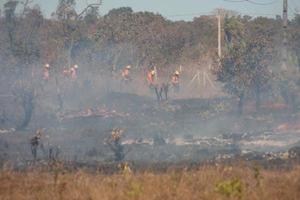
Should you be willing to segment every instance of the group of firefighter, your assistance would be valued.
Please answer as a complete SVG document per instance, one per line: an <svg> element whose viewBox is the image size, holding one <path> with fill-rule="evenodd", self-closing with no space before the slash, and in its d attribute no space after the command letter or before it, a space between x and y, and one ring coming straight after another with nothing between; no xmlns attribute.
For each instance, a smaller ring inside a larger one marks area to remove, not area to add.
<svg viewBox="0 0 300 200"><path fill-rule="evenodd" d="M158 101L159 101L163 100L163 96L167 101L168 97L168 91L170 86L170 84L176 94L177 92L178 94L180 86L179 82L180 72L182 70L175 70L171 77L170 81L163 82L159 82L157 78L157 72L156 67L151 67L147 72L146 79L148 86L151 91L154 91L157 97ZM76 64L69 68L64 68L63 73L64 77L67 77L73 79L71 80L76 80L77 78L78 69L78 65ZM132 66L128 65L122 69L121 74L122 81L125 85L126 84L131 81L132 81L131 72L131 67ZM49 80L50 76L50 66L47 62L44 66L43 71L43 79L47 81Z"/></svg>
<svg viewBox="0 0 300 200"><path fill-rule="evenodd" d="M64 68L63 73L64 77L68 77L74 80L78 79L77 78L78 65L74 64L76 65L71 66L73 67L68 68ZM50 77L50 65L47 63L46 63L43 68L43 79L47 81L48 81Z"/></svg>
<svg viewBox="0 0 300 200"><path fill-rule="evenodd" d="M147 71L146 78L147 84L150 90L155 92L158 102L164 99L168 101L168 92L170 85L176 93L179 92L179 80L181 70L176 70L171 76L169 81L163 82L158 82L156 67L152 67ZM30 142L32 154L35 160L37 157L37 150L39 147L44 151L43 145L41 142L41 137L42 135L40 130L38 130L35 136L31 140ZM78 70L78 66L76 64L69 68L64 68L63 73L62 71L63 76L71 79L76 81ZM127 84L133 80L131 76L131 67L132 66L128 65L123 68L121 72L121 76L123 84ZM43 79L47 82L50 78L50 66L48 63L43 66ZM49 150L49 158L54 158L54 154L52 147Z"/></svg>
<svg viewBox="0 0 300 200"><path fill-rule="evenodd" d="M180 74L180 70L174 70L176 71L172 74L171 79L170 81L163 82L159 82L157 78L157 74L156 67L152 67L147 72L146 78L148 86L150 90L155 91L158 101L164 100L163 99L164 96L165 100L168 100L168 92L170 84L171 82L172 89L173 87L175 93L178 93L180 88L179 80ZM122 75L122 79L124 82L128 82L132 80L130 73L131 67L132 66L128 65L127 66L123 68L121 75Z"/></svg>

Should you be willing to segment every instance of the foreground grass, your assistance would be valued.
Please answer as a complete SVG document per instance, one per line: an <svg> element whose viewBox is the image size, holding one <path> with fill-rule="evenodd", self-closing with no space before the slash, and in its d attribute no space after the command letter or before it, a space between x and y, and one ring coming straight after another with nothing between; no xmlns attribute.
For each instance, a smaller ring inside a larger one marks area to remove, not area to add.
<svg viewBox="0 0 300 200"><path fill-rule="evenodd" d="M172 171L161 173L141 172L132 173L124 171L113 175L106 175L99 173L90 173L82 171L68 172L61 169L48 172L35 170L24 172L17 172L9 170L2 170L0 173L0 199L25 200L44 200L65 199L70 200L74 199L91 200L122 199L164 200L168 199L189 200L195 199L199 200L204 199L210 200L221 199L245 199L254 200L258 199L267 200L300 200L300 169L299 167L289 171L274 171L262 170L257 167L217 167L207 166L191 171Z"/></svg>

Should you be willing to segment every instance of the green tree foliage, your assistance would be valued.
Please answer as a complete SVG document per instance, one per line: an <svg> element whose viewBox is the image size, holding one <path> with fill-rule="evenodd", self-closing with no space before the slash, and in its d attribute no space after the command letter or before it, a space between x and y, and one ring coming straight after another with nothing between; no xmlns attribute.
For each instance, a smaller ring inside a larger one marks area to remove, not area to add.
<svg viewBox="0 0 300 200"><path fill-rule="evenodd" d="M242 23L240 18L231 17L231 18L225 20L225 30L227 37L227 48L224 57L221 58L220 62L215 71L218 80L223 83L226 91L238 97L239 99L239 112L241 113L245 98L248 94L254 94L256 98L256 108L259 110L261 93L269 88L269 82L272 78L272 74L269 68L272 62L272 57L274 54L274 49L272 46L272 42L267 34L261 35L266 32L261 30L262 25L260 21L262 19L256 19L254 24L257 26L250 30Z"/></svg>
<svg viewBox="0 0 300 200"><path fill-rule="evenodd" d="M300 68L300 45L299 47L300 41L300 31L299 33L300 25L300 14L296 14L294 19L291 21L291 25L293 25L288 29L290 29L289 32L291 33L290 36L290 41L294 41L295 42L291 43L291 47L290 45L291 50L295 55L296 60L295 61L297 65L298 68Z"/></svg>
<svg viewBox="0 0 300 200"><path fill-rule="evenodd" d="M76 17L77 13L76 15L75 7L76 3L75 0L59 0L58 6L56 11L56 15L59 20L68 20L73 18Z"/></svg>

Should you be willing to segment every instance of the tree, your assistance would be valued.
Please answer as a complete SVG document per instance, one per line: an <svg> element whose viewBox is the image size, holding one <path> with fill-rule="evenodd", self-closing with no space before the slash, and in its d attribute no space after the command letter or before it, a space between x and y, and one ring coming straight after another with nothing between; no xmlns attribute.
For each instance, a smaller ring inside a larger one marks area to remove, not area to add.
<svg viewBox="0 0 300 200"><path fill-rule="evenodd" d="M44 20L43 16L38 6L33 8L27 8L25 13L24 14L23 18L19 19L19 23L18 28L16 35L16 40L14 53L17 54L20 61L24 65L28 68L31 64L36 63L40 61L40 41L39 32Z"/></svg>
<svg viewBox="0 0 300 200"><path fill-rule="evenodd" d="M7 67L8 71L2 70L4 79L9 90L23 110L24 116L21 123L16 127L20 129L25 128L30 122L33 114L35 97L34 91L35 91L32 74L31 74L34 64L39 63L40 59L40 54L39 31L43 21L43 17L38 7L30 7L30 0L24 1L9 1L4 5L5 11L5 24L8 38L8 43L3 43L3 46L1 50L6 48L10 50L1 51L1 56L6 57L3 67ZM21 12L17 13L17 5L23 5ZM8 74L8 78L4 76Z"/></svg>
<svg viewBox="0 0 300 200"><path fill-rule="evenodd" d="M220 64L216 66L214 72L217 76L217 80L223 83L226 91L238 97L239 99L238 110L241 115L245 98L248 94L254 94L256 98L256 109L259 110L261 93L268 88L268 84L272 77L272 73L268 68L272 61L273 52L267 39L259 35L260 31L254 32L245 31L245 27L240 23L233 23L231 22L240 19L232 18L228 20L229 22L236 25L227 26L227 34L230 35L231 40L228 40L227 50L225 54L221 59Z"/></svg>
<svg viewBox="0 0 300 200"><path fill-rule="evenodd" d="M291 22L292 27L289 27L289 33L291 33L290 36L290 41L293 41L289 43L290 49L290 51L295 54L296 60L296 64L299 69L300 69L300 45L299 47L300 41L300 35L299 31L300 27L300 14L296 14L294 19Z"/></svg>
<svg viewBox="0 0 300 200"><path fill-rule="evenodd" d="M8 2L4 4L5 16L6 21L6 25L8 33L9 38L10 48L13 49L14 35L14 34L16 27L16 20L15 11L18 4L18 1L8 1Z"/></svg>
<svg viewBox="0 0 300 200"><path fill-rule="evenodd" d="M55 14L59 20L66 20L75 19L76 15L77 15L75 10L75 6L76 4L75 0L59 0L59 3Z"/></svg>

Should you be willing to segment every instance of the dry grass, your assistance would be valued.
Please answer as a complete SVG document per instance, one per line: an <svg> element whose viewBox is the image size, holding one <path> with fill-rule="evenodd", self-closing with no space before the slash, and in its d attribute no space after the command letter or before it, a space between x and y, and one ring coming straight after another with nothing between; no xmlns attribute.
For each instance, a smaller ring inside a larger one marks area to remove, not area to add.
<svg viewBox="0 0 300 200"><path fill-rule="evenodd" d="M62 199L71 200L75 199L90 200L123 199L164 200L170 199L175 200L193 199L198 200L205 199L209 200L222 199L235 199L254 200L258 199L265 200L300 200L300 169L299 167L289 171L273 171L261 170L257 168L241 167L217 167L207 166L191 171L170 171L166 173L152 173L148 172L138 173L123 172L113 175L106 175L98 173L88 173L83 171L69 172L59 169L50 172L46 172L34 170L25 172L17 172L9 170L2 170L0 173L0 199L25 200L47 200Z"/></svg>

